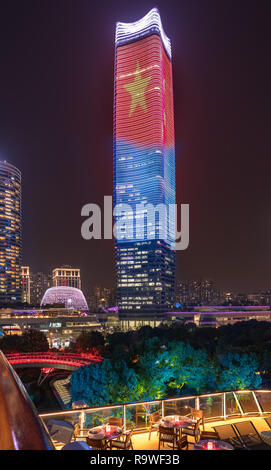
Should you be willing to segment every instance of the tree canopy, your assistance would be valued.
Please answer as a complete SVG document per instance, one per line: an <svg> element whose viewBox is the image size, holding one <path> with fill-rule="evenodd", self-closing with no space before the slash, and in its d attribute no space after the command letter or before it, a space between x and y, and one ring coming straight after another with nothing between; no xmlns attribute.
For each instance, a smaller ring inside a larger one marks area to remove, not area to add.
<svg viewBox="0 0 271 470"><path fill-rule="evenodd" d="M102 363L90 364L80 368L73 372L70 381L70 390L73 401L82 400L91 406L99 406L136 400L137 384L137 378L134 370L127 367L126 361L112 362L105 358Z"/></svg>
<svg viewBox="0 0 271 470"><path fill-rule="evenodd" d="M22 336L15 335L9 336L11 335L5 336L0 340L0 347L5 353L28 352L45 352L49 350L49 345L45 334L44 333L34 329L30 329L23 333Z"/></svg>
<svg viewBox="0 0 271 470"><path fill-rule="evenodd" d="M75 349L74 350L79 353L82 352L96 352L100 354L103 354L104 350L104 343L105 343L103 335L100 332L96 331L84 331L80 333L80 334L77 338L75 343L71 349Z"/></svg>
<svg viewBox="0 0 271 470"><path fill-rule="evenodd" d="M91 364L74 372L71 379L71 391L73 401L84 400L90 405L96 406L121 402L146 400L193 394L200 394L223 390L233 390L260 387L262 379L259 370L262 362L259 355L253 352L244 352L236 351L238 342L236 328L229 328L228 332L235 345L235 350L231 353L231 346L225 343L224 352L221 354L221 346L225 340L225 330L204 331L201 336L198 328L189 328L185 339L185 327L177 325L176 330L168 326L160 328L146 328L126 333L120 332L109 335L105 341L105 360L99 364ZM266 365L270 365L269 356L265 354L264 359ZM243 338L244 328L239 327L239 337ZM258 333L258 339L264 333Z"/></svg>
<svg viewBox="0 0 271 470"><path fill-rule="evenodd" d="M219 374L217 382L217 390L239 390L247 388L250 389L257 389L261 384L262 380L259 373L258 375L259 363L255 354L239 354L227 353L218 357L218 368Z"/></svg>

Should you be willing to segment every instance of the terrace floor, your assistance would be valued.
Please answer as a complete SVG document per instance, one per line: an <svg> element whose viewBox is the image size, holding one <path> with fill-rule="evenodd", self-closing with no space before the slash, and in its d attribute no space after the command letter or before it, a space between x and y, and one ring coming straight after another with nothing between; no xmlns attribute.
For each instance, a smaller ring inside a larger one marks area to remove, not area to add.
<svg viewBox="0 0 271 470"><path fill-rule="evenodd" d="M214 431L213 427L216 427L227 424L231 424L238 423L246 421L251 421L254 425L259 434L263 431L270 431L270 428L266 422L264 418L267 417L271 417L271 415L264 414L266 415L259 417L250 416L242 417L238 416L231 419L213 421L211 422L206 422L204 426L205 431ZM145 432L137 432L132 436L133 450L158 450L158 435L156 431L152 432L150 440L149 439L149 434L146 430ZM188 439L190 445L188 450L193 450L194 438L189 436ZM63 443L55 443L56 450L60 450L64 445ZM165 447L161 447L161 450L172 450L169 446L165 445Z"/></svg>
<svg viewBox="0 0 271 470"><path fill-rule="evenodd" d="M243 418L241 417L236 417L232 419L210 422L205 423L204 427L206 431L214 431L213 427L216 427L221 425L238 423L244 421L252 421L259 434L263 431L270 431L270 429L263 417L254 417L248 416ZM158 437L156 432L152 432L151 438L149 441L149 435L148 431L143 433L133 435L132 439L134 450L158 450ZM193 450L194 439L190 435L188 439L191 444L189 446L189 450ZM169 446L165 446L164 450L172 450ZM264 417L270 417L270 415L264 415Z"/></svg>

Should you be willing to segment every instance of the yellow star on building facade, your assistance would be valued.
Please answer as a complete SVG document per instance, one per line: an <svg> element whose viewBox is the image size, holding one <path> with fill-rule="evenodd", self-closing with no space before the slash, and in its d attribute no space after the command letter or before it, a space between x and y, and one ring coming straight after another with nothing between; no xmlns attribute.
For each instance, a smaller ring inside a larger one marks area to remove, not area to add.
<svg viewBox="0 0 271 470"><path fill-rule="evenodd" d="M139 61L137 61L137 66L136 68L134 81L128 84L122 86L130 93L131 97L131 102L129 116L130 118L133 113L137 105L140 105L145 112L147 110L145 94L146 88L151 78L152 77L141 78L140 67Z"/></svg>

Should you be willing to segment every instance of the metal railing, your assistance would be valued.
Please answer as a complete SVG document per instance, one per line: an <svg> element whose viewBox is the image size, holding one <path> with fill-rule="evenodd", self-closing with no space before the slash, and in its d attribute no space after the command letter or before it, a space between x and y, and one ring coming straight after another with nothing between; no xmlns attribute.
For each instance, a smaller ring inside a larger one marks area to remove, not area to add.
<svg viewBox="0 0 271 470"><path fill-rule="evenodd" d="M45 423L54 418L80 425L83 428L90 427L106 423L110 416L123 417L124 429L146 430L148 428L149 416L152 412L160 411L162 417L172 414L188 415L192 408L204 410L204 422L220 420L225 420L239 416L243 417L248 416L261 416L271 413L271 390L240 390L238 391L229 391L183 397L146 401L126 403L104 406L84 408L80 409L50 413L43 413L39 415Z"/></svg>

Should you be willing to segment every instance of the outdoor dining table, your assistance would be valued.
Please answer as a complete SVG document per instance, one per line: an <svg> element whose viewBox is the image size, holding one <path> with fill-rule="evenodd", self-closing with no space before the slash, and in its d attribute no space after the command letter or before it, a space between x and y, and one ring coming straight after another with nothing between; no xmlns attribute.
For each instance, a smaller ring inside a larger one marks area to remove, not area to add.
<svg viewBox="0 0 271 470"><path fill-rule="evenodd" d="M108 440L108 441L119 438L123 433L123 431L121 427L110 425L102 425L89 429L88 433L88 437L91 439L100 440Z"/></svg>
<svg viewBox="0 0 271 470"><path fill-rule="evenodd" d="M166 416L160 420L159 424L162 426L170 428L178 429L187 428L193 425L198 421L194 420L185 416L175 415L169 415L171 416ZM168 443L168 446L172 447L172 444Z"/></svg>
<svg viewBox="0 0 271 470"><path fill-rule="evenodd" d="M211 439L203 439L198 441L198 442L194 444L194 450L234 450L234 447L230 444L224 441Z"/></svg>
<svg viewBox="0 0 271 470"><path fill-rule="evenodd" d="M159 424L166 427L180 429L189 427L193 425L198 421L185 416L175 415L169 415L171 416L166 416L160 420Z"/></svg>

